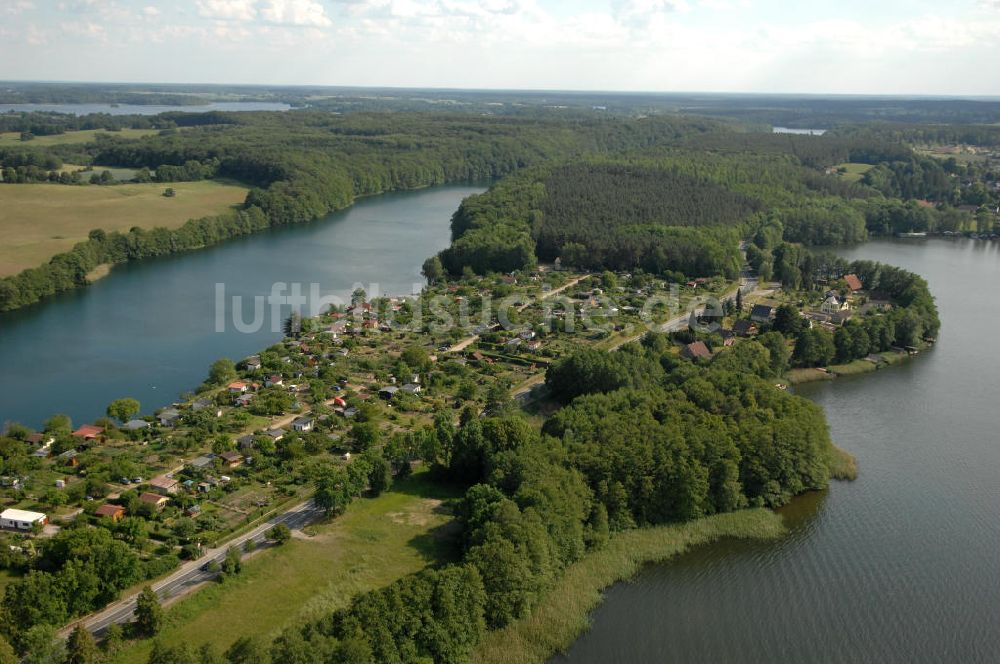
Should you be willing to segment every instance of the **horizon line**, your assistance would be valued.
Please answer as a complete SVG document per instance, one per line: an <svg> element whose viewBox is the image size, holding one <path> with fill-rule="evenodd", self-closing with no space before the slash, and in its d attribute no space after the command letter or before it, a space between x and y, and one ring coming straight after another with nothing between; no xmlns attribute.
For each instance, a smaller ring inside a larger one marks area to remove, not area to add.
<svg viewBox="0 0 1000 664"><path fill-rule="evenodd" d="M269 89L303 89L381 90L492 93L544 94L549 93L573 95L595 94L668 96L672 95L701 96L739 96L843 98L900 99L928 99L986 101L1000 101L1000 94L966 93L929 93L925 92L889 93L849 92L801 92L697 90L608 90L603 89L474 87L329 84L273 83L206 83L184 82L70 80L46 79L0 79L0 85L9 84L138 86L197 87L235 87Z"/></svg>

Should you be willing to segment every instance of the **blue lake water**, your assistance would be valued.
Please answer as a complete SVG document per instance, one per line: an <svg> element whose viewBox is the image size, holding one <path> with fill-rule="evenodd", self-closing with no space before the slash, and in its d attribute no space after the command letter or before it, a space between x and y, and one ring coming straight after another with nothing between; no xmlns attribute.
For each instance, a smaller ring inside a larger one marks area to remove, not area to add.
<svg viewBox="0 0 1000 664"><path fill-rule="evenodd" d="M69 414L77 424L101 415L111 400L129 395L140 400L145 413L175 400L181 392L194 388L206 377L209 364L222 356L238 360L279 340L282 334L272 329L271 319L256 333L237 332L228 306L224 332L216 331L216 284L224 284L227 298L243 296L244 321L251 322L253 297L269 295L275 282L310 284L317 283L322 294L347 298L357 284L371 293L408 295L423 284L420 270L423 260L449 244L451 215L465 196L482 191L483 186L453 185L365 198L346 210L312 223L274 229L193 252L118 266L108 276L89 287L59 296L35 306L0 315L0 422L12 420L36 426L55 411Z"/></svg>

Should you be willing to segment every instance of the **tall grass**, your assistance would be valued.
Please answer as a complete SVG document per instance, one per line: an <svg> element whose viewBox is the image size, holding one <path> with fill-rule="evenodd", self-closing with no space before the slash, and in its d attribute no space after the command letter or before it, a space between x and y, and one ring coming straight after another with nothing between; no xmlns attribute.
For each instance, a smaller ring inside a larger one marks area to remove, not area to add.
<svg viewBox="0 0 1000 664"><path fill-rule="evenodd" d="M857 459L850 453L838 447L834 445L829 464L830 476L833 479L851 481L856 480L858 475L858 470Z"/></svg>
<svg viewBox="0 0 1000 664"><path fill-rule="evenodd" d="M615 535L604 549L588 554L580 561L569 567L564 575L528 617L513 623L504 629L489 633L474 651L471 660L475 664L536 664L544 661L555 653L567 649L579 635L588 628L588 616L601 600L603 590L613 584L633 577L643 565L663 561L679 554L695 545L711 542L726 537L765 539L776 539L785 532L780 517L768 510L754 509L718 515L683 524L628 531Z"/></svg>

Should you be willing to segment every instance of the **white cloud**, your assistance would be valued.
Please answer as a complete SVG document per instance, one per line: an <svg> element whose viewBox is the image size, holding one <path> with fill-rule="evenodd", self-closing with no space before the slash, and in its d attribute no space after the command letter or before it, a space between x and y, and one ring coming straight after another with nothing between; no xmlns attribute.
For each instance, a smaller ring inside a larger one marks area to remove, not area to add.
<svg viewBox="0 0 1000 664"><path fill-rule="evenodd" d="M232 21L251 21L255 19L257 13L255 0L198 0L197 5L199 15L204 18Z"/></svg>
<svg viewBox="0 0 1000 664"><path fill-rule="evenodd" d="M160 15L161 11L154 6L147 6L142 9L144 15L150 18L154 18Z"/></svg>
<svg viewBox="0 0 1000 664"><path fill-rule="evenodd" d="M47 44L49 40L47 32L43 31L34 24L30 24L24 32L24 38L27 44L33 46L41 46Z"/></svg>
<svg viewBox="0 0 1000 664"><path fill-rule="evenodd" d="M2 12L13 15L18 15L26 11L29 11L35 8L35 3L31 0L10 0L4 3Z"/></svg>
<svg viewBox="0 0 1000 664"><path fill-rule="evenodd" d="M58 26L62 32L67 35L100 40L105 40L107 36L107 31L102 25L88 21L63 22Z"/></svg>
<svg viewBox="0 0 1000 664"><path fill-rule="evenodd" d="M268 0L260 6L260 16L266 21L274 24L300 26L325 27L332 25L332 21L327 15L323 6L315 0Z"/></svg>

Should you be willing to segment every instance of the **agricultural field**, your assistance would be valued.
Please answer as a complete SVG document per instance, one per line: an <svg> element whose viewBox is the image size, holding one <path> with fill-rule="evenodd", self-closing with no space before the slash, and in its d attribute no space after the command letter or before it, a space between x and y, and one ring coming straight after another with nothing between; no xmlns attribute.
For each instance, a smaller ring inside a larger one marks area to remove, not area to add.
<svg viewBox="0 0 1000 664"><path fill-rule="evenodd" d="M135 139L157 134L159 130L153 129L124 129L114 132L100 129L90 130L69 131L62 134L38 136L27 142L21 142L21 134L17 132L0 132L0 146L23 145L37 147L47 147L57 145L76 145L94 142L99 135L112 136L125 139Z"/></svg>
<svg viewBox="0 0 1000 664"><path fill-rule="evenodd" d="M218 214L244 201L248 189L235 184L212 181L174 183L124 184L111 186L43 184L23 184L0 186L0 276L14 275L24 269L39 266L57 254L69 250L77 243L86 239L90 230L100 228L109 231L126 231L135 226L177 228L190 219ZM166 197L162 194L168 185L177 193L174 197Z"/></svg>

